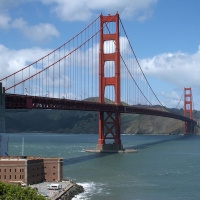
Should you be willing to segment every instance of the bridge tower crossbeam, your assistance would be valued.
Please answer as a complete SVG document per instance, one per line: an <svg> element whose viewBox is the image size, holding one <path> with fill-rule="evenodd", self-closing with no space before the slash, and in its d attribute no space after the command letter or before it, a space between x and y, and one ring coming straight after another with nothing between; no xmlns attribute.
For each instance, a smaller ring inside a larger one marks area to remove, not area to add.
<svg viewBox="0 0 200 200"><path fill-rule="evenodd" d="M100 33L99 56L99 103L104 103L104 95L106 86L113 86L115 94L115 104L120 106L120 55L119 32L119 17L118 13L113 16L110 15L106 16L100 15ZM99 111L99 122L98 139L97 150L108 151L115 151L122 150L123 148L120 137L120 113L116 108L115 112ZM104 69L106 61L113 61L115 68L115 73L113 77L105 77ZM115 53L104 53L104 45L105 41L114 42L115 46ZM110 22L115 24L116 29L115 33L104 33L104 28ZM110 143L105 144L107 140L115 140Z"/></svg>

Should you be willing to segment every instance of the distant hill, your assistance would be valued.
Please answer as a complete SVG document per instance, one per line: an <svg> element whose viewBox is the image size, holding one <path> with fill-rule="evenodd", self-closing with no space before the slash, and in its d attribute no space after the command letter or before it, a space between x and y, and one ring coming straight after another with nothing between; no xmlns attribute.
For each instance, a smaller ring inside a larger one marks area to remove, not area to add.
<svg viewBox="0 0 200 200"><path fill-rule="evenodd" d="M7 109L6 116L6 132L36 132L69 133L98 133L98 113L96 112L77 111L59 110L34 110L29 110L31 111L24 110L23 112L18 110L12 111ZM121 114L121 133L130 134L176 134L183 133L184 123L178 120L161 117L143 115L135 114ZM183 109L175 109L163 108L159 107L159 109L167 110L167 111L183 115ZM200 118L200 111L194 111L193 115L196 120ZM200 132L198 129L195 131Z"/></svg>

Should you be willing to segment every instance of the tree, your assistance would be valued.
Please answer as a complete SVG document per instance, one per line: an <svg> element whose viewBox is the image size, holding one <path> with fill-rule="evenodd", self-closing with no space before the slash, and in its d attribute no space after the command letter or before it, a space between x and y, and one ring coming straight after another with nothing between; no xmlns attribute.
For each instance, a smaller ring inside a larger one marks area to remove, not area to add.
<svg viewBox="0 0 200 200"><path fill-rule="evenodd" d="M30 187L23 188L18 185L14 185L6 183L2 183L0 180L0 199L5 200L46 200L46 198L37 193L38 192Z"/></svg>

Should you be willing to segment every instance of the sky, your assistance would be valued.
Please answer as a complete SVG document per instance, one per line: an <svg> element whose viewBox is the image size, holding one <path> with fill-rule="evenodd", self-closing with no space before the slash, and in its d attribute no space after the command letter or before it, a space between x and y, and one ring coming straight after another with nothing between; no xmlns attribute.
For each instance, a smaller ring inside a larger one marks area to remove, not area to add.
<svg viewBox="0 0 200 200"><path fill-rule="evenodd" d="M4 77L5 72L10 73L22 68L32 61L32 62L66 42L83 29L98 16L102 13L104 15L110 14L113 15L118 11L134 51L149 82L162 104L168 107L175 107L179 101L183 93L184 87L191 87L193 95L194 108L200 111L200 17L200 0L183 0L179 1L171 0L108 0L104 1L94 0L13 0L0 0L0 78ZM179 107L183 108L183 100Z"/></svg>

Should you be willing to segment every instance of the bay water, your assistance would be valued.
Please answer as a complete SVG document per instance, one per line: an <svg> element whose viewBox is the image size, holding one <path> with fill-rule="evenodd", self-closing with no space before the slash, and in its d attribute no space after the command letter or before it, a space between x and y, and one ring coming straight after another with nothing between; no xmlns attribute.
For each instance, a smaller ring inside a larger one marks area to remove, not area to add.
<svg viewBox="0 0 200 200"><path fill-rule="evenodd" d="M105 153L85 153L83 149L96 147L98 134L64 134L30 133L23 133L19 134L9 134L9 155L22 155L22 141L24 137L24 155L28 155L50 157L61 157L64 159L63 168L63 174L64 178L69 178L84 187L85 192L73 198L73 200L83 199L86 200L165 200L182 200L186 199L191 200L195 200L200 199L200 136L187 136L181 135L177 136L169 135L121 135L122 143L125 148L138 149L138 153L115 153L111 154Z"/></svg>

